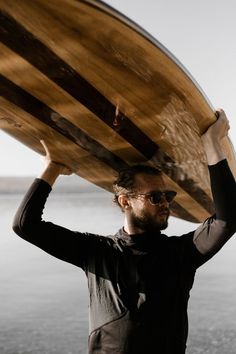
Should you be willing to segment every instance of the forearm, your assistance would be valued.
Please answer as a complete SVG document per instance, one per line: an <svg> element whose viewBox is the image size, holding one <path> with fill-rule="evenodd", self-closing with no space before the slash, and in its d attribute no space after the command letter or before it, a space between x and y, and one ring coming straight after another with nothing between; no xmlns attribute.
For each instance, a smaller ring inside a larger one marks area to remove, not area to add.
<svg viewBox="0 0 236 354"><path fill-rule="evenodd" d="M211 252L214 253L221 248L224 244L236 231L236 183L226 160L222 160L214 165L209 166L210 177L212 193L214 201L216 214L215 216L209 219L195 231L194 242L199 251L204 254Z"/></svg>
<svg viewBox="0 0 236 354"><path fill-rule="evenodd" d="M40 179L36 179L32 184L22 201L18 209L14 218L13 225L13 230L21 237L26 239L30 236L31 238L35 237L39 230L39 226L42 221L42 215L45 203L48 196L51 190L50 185L44 181Z"/></svg>
<svg viewBox="0 0 236 354"><path fill-rule="evenodd" d="M209 166L210 179L211 183L211 187L215 208L216 219L225 221L229 227L235 227L236 221L236 185L234 177L230 169L226 159L225 159L214 165Z"/></svg>

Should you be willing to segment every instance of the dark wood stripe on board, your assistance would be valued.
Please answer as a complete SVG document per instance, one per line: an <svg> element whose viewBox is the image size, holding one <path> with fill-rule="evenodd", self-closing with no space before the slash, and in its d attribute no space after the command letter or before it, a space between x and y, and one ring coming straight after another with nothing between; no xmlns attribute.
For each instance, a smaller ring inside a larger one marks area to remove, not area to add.
<svg viewBox="0 0 236 354"><path fill-rule="evenodd" d="M173 201L170 206L170 209L177 215L181 215L182 218L187 221L195 223L199 223L199 220L196 218L190 213L175 201Z"/></svg>
<svg viewBox="0 0 236 354"><path fill-rule="evenodd" d="M0 11L0 39L4 44L17 53L43 73L86 107L139 151L149 160L153 160L157 165L161 165L162 170L184 190L188 193L211 214L214 212L213 205L210 197L200 188L196 185L193 191L194 181L186 176L186 173L179 167L175 163L167 154L161 151L158 145L154 142L145 134L126 116L120 111L117 117L116 107L108 100L95 88L72 68L16 21L8 14L4 11Z"/></svg>
<svg viewBox="0 0 236 354"><path fill-rule="evenodd" d="M126 163L114 154L101 145L101 144L94 140L79 128L58 113L30 94L0 74L0 95L2 96L15 105L19 107L58 132L85 150L117 171L129 167Z"/></svg>

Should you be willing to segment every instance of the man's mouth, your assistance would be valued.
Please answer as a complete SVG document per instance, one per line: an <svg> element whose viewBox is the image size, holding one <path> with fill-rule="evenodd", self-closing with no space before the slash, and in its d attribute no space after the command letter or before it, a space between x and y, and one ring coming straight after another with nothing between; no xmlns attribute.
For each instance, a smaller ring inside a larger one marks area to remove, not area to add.
<svg viewBox="0 0 236 354"><path fill-rule="evenodd" d="M159 215L164 216L169 216L169 210L168 209L164 209L159 211Z"/></svg>

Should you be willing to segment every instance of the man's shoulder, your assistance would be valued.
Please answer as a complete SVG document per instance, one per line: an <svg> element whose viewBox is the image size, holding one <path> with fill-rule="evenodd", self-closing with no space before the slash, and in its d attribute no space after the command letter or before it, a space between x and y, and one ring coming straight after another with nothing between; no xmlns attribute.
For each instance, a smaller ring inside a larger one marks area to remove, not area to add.
<svg viewBox="0 0 236 354"><path fill-rule="evenodd" d="M97 234L89 232L75 232L79 238L81 236L87 239L88 241L89 242L99 244L104 244L111 245L115 243L115 235L105 235Z"/></svg>
<svg viewBox="0 0 236 354"><path fill-rule="evenodd" d="M194 232L195 231L192 231L184 234L178 235L172 235L168 236L164 234L161 235L165 238L166 241L167 239L167 242L179 242L177 243L182 242L186 242L190 240L192 241L193 240Z"/></svg>
<svg viewBox="0 0 236 354"><path fill-rule="evenodd" d="M168 244L170 248L178 250L188 250L195 249L195 246L193 240L194 235L194 231L192 231L187 233L179 235L174 235L170 236L164 235L164 242L166 242Z"/></svg>

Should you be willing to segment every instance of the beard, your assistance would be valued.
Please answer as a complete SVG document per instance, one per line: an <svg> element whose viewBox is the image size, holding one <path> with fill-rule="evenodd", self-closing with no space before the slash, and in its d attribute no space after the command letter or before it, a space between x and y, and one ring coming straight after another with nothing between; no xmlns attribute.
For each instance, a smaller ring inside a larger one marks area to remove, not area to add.
<svg viewBox="0 0 236 354"><path fill-rule="evenodd" d="M144 212L142 214L138 215L136 215L132 210L131 217L131 223L136 227L144 231L158 231L166 229L168 225L168 220L169 214L167 215L165 220L163 221L158 221L155 217L148 214Z"/></svg>

